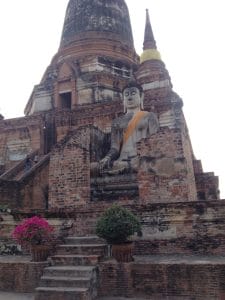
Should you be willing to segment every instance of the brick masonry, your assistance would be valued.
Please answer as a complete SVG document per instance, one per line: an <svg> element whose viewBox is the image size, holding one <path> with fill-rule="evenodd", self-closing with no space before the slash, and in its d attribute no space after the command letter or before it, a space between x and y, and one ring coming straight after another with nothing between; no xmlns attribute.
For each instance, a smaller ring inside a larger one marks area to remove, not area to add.
<svg viewBox="0 0 225 300"><path fill-rule="evenodd" d="M135 253L138 255L163 254L169 253L204 254L208 254L223 255L225 249L224 237L225 223L224 219L225 211L225 199L218 201L201 201L173 203L138 204L128 203L125 206L136 214L142 222L143 237L136 237L135 245ZM39 210L38 213L53 221L56 219L60 222L61 218L68 218L74 222L74 226L70 229L69 234L79 236L94 234L95 232L96 221L107 208L111 206L113 202L91 202L87 205L83 205L75 208L69 208L65 209L55 208L50 211ZM2 237L9 238L10 232L16 224L12 216L9 218L3 215L0 225ZM14 210L12 213L16 220L22 219L27 216L31 215L31 212L27 213ZM123 201L116 201L116 203L123 205Z"/></svg>
<svg viewBox="0 0 225 300"><path fill-rule="evenodd" d="M10 179L0 179L0 203L7 206L11 208L22 208L26 207L36 209L42 209L47 207L48 200L48 170L49 158L45 157L39 164L33 166L29 171L30 172L25 172L24 167L25 163L22 163L20 167L19 172L17 175L18 179L14 180Z"/></svg>
<svg viewBox="0 0 225 300"><path fill-rule="evenodd" d="M132 296L137 298L152 299L164 299L167 297L178 297L178 299L193 299L198 300L202 299L213 300L224 300L224 295L225 289L224 282L225 268L224 264L216 263L203 264L200 262L195 261L190 264L191 258L188 258L189 263L179 263L179 257L172 257L178 263L171 263L169 258L165 256L164 259L164 263L158 263L157 258L153 257L155 261L151 263L147 261L135 263L118 264L113 260L100 264L100 286L99 295L104 296L121 296L128 297Z"/></svg>
<svg viewBox="0 0 225 300"><path fill-rule="evenodd" d="M11 292L25 293L34 292L35 287L37 287L44 268L48 265L46 262L38 263L34 263L23 260L19 262L13 261L8 260L1 257L0 260L0 291Z"/></svg>

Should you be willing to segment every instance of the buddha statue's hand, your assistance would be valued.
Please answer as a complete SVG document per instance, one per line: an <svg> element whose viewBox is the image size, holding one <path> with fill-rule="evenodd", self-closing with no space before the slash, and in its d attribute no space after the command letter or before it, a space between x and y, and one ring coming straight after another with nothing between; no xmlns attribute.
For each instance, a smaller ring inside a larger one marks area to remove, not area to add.
<svg viewBox="0 0 225 300"><path fill-rule="evenodd" d="M104 157L101 161L100 159L99 165L99 169L102 174L103 170L109 168L111 159L109 156Z"/></svg>

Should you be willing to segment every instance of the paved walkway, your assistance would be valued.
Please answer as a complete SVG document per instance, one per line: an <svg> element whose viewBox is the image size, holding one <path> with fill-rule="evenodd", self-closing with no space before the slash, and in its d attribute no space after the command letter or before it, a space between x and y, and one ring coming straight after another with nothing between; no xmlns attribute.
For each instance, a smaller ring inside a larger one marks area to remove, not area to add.
<svg viewBox="0 0 225 300"><path fill-rule="evenodd" d="M97 300L149 300L147 298L143 299L145 298L130 298L116 297L104 297L102 298L97 298Z"/></svg>
<svg viewBox="0 0 225 300"><path fill-rule="evenodd" d="M34 294L28 294L16 293L12 293L0 292L0 300L34 300Z"/></svg>
<svg viewBox="0 0 225 300"><path fill-rule="evenodd" d="M169 296L164 297L160 297L154 296L152 297L148 296L148 298L132 298L114 297L103 297L95 299L97 300L191 300L194 298L190 297L179 297L173 296L169 297ZM34 294L28 294L16 293L12 293L0 292L0 300L34 300ZM213 299L205 298L203 299L206 300L211 300Z"/></svg>
<svg viewBox="0 0 225 300"><path fill-rule="evenodd" d="M114 297L101 297L103 298L98 298L95 300L189 300L193 298L183 297L163 297L143 298L132 298ZM12 293L0 292L0 300L34 300L34 294L28 294L16 293Z"/></svg>
<svg viewBox="0 0 225 300"><path fill-rule="evenodd" d="M31 261L31 257L28 255L21 255L23 256L17 255L19 256L15 255L0 255L0 263L30 263Z"/></svg>
<svg viewBox="0 0 225 300"><path fill-rule="evenodd" d="M193 300L193 297L182 297L170 296L172 297L166 296L162 297L158 296L160 297L154 296L149 296L146 298L131 298L115 297L109 297L97 298L97 300ZM211 300L213 299L205 298L203 299L206 300Z"/></svg>

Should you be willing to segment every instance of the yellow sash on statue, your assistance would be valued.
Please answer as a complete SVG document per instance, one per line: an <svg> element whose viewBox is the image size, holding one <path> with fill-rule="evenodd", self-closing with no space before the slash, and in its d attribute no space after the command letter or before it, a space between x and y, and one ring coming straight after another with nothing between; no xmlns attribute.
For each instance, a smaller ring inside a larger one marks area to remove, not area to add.
<svg viewBox="0 0 225 300"><path fill-rule="evenodd" d="M133 133L135 129L137 126L137 125L143 117L147 114L148 114L148 112L140 111L136 113L133 117L128 124L128 125L124 133L123 138L123 143L126 143L129 138Z"/></svg>

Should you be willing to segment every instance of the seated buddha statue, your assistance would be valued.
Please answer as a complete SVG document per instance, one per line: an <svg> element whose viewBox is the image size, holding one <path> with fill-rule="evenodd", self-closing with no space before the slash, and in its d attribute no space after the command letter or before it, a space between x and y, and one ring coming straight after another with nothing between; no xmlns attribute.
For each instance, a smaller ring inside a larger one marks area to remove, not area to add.
<svg viewBox="0 0 225 300"><path fill-rule="evenodd" d="M158 120L154 112L143 111L143 91L141 86L134 81L132 81L123 89L124 109L125 114L124 115L113 120L111 131L111 146L109 151L105 157L99 161L98 166L100 173L106 173L110 175L119 174L123 173L129 170L137 171L139 161L138 160L136 145L142 138L145 138L157 132L159 127Z"/></svg>

